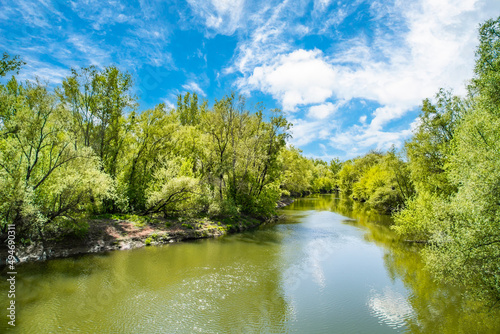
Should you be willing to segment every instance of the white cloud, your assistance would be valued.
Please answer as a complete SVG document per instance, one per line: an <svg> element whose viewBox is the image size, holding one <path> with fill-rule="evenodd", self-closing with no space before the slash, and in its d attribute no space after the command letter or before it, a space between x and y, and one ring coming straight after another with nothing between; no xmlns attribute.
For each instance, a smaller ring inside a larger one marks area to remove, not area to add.
<svg viewBox="0 0 500 334"><path fill-rule="evenodd" d="M329 102L321 104L312 106L309 108L308 117L316 119L326 119L337 111L339 107L342 103L332 104L334 103Z"/></svg>
<svg viewBox="0 0 500 334"><path fill-rule="evenodd" d="M244 0L212 0L208 1L204 0L188 0L189 4L195 13L197 15L203 19L206 26L220 34L229 35L233 34L240 26L244 20L243 13L245 2Z"/></svg>
<svg viewBox="0 0 500 334"><path fill-rule="evenodd" d="M270 63L278 56L286 53L291 50L291 46L285 40L284 34L287 32L290 26L286 19L287 8L290 4L289 0L285 0L276 4L266 2L260 4L260 8L253 14L248 16L250 37L241 40L238 44L232 64L225 69L224 73L230 73L239 72L246 75L256 67ZM298 4L294 1L291 6ZM248 90L243 87L239 87L243 90Z"/></svg>
<svg viewBox="0 0 500 334"><path fill-rule="evenodd" d="M182 88L190 92L195 92L205 97L206 95L206 94L203 90L196 82L192 81L191 81L187 83L183 85L182 84Z"/></svg>
<svg viewBox="0 0 500 334"><path fill-rule="evenodd" d="M100 30L115 24L118 23L137 23L134 11L126 6L123 2L115 1L109 1L105 2L98 0L87 0L83 1L71 1L70 4L75 14L77 14L81 19L89 21L89 22L93 29Z"/></svg>
<svg viewBox="0 0 500 334"><path fill-rule="evenodd" d="M162 101L168 109L175 109L176 107L177 106L173 103L171 101L169 98L163 98Z"/></svg>
<svg viewBox="0 0 500 334"><path fill-rule="evenodd" d="M331 0L314 0L314 10L319 11L325 11L331 2Z"/></svg>
<svg viewBox="0 0 500 334"><path fill-rule="evenodd" d="M345 152L344 158L352 158L357 156L361 152L365 152L371 149L382 150L388 150L393 146L400 148L404 140L408 139L412 134L412 129L407 129L399 131L378 131L366 126L354 126L346 130L338 131L330 137L330 146L334 148L339 149Z"/></svg>
<svg viewBox="0 0 500 334"><path fill-rule="evenodd" d="M281 56L274 64L261 66L254 69L253 74L249 77L247 82L253 89L257 89L272 94L274 98L280 101L286 111L294 110L297 105L303 105L324 102L333 95L332 87L336 78L336 74L333 68L322 59L322 54L320 50L307 51L303 50L297 50L287 55Z"/></svg>
<svg viewBox="0 0 500 334"><path fill-rule="evenodd" d="M26 24L34 27L47 28L51 26L55 20L60 21L58 20L64 19L62 13L57 10L54 6L51 1L38 1L38 2L22 0L18 0L10 8L6 6L1 10L4 11L11 12L15 10L17 14L22 16ZM17 8L13 7L16 6Z"/></svg>
<svg viewBox="0 0 500 334"><path fill-rule="evenodd" d="M310 121L302 119L296 119L290 118L290 122L294 124L291 130L292 137L290 143L296 146L301 146L306 145L318 139L326 140L326 139L330 138L332 131L336 128L336 124L334 121L330 121L326 122L322 120L316 120Z"/></svg>
<svg viewBox="0 0 500 334"><path fill-rule="evenodd" d="M267 20L273 24L253 35L250 42L242 43L232 69L237 69L244 75L238 82L238 87L243 91L257 90L267 93L280 102L286 111L297 111L298 106L307 108L306 119L298 122L299 130L294 130L296 142L309 143L319 138L318 124L315 120L327 118L333 111L332 106L336 100L366 99L376 102L382 106L374 110L370 124L365 124L366 116L360 119L363 127L345 129L332 138L332 143L355 144L348 137L355 138L356 144L362 147L375 146L382 150L393 144L400 145L402 140L410 135L411 130L389 131L385 128L391 121L402 117L419 105L424 98L434 96L440 87L450 88L459 94L465 93L465 81L472 77L478 25L491 16L494 11L500 14L500 2L492 0L421 0L417 2L399 1L389 4L373 0L371 7L373 15L382 22L374 27L373 38L369 40L362 33L348 40L333 40L335 52L317 50L293 49L292 45L285 43L284 32L280 24L284 19ZM320 12L334 5L327 1L315 1L314 10ZM336 11L348 13L349 9L339 5L330 14ZM270 47L266 49L260 42L271 39ZM391 19L386 25L383 18ZM304 139L298 139L296 135L303 135ZM340 23L345 16L339 15Z"/></svg>
<svg viewBox="0 0 500 334"><path fill-rule="evenodd" d="M110 53L98 47L95 42L91 40L88 36L79 34L73 34L68 37L68 42L72 44L76 49L79 53L77 55L73 55L77 58L83 57L87 59L90 65L95 65L99 67L103 67L110 63ZM81 64L81 66L85 66L88 64Z"/></svg>

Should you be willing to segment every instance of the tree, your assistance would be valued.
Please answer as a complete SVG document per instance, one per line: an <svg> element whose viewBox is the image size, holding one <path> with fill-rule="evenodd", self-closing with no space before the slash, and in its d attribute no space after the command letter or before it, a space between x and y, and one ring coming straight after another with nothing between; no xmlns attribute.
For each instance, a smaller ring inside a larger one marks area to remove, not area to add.
<svg viewBox="0 0 500 334"><path fill-rule="evenodd" d="M480 43L477 53L475 75L469 87L470 91L469 98L462 100L456 98L446 99L445 109L432 109L434 117L428 117L428 122L421 126L431 140L419 142L422 147L414 146L414 152L434 152L437 157L430 163L426 160L424 166L438 167L439 174L432 176L428 173L431 169L427 167L421 170L427 173L427 185L412 172L412 176L415 180L417 194L415 198L408 202L407 208L395 217L396 229L401 235L428 240L430 245L423 252L426 264L438 280L465 285L470 296L474 298L483 298L495 305L500 301L500 274L499 270L500 248L500 144L500 116L497 92L500 85L500 42L500 19L486 21L480 28ZM415 166L410 160L410 169Z"/></svg>
<svg viewBox="0 0 500 334"><path fill-rule="evenodd" d="M198 98L197 94L193 92L192 94L188 92L183 97L180 93L178 96L177 105L177 111L179 119L181 125L195 125L199 124L202 116L207 110L207 102L204 100L200 107L198 104Z"/></svg>
<svg viewBox="0 0 500 334"><path fill-rule="evenodd" d="M309 192L312 190L313 174L314 164L309 160L302 156L302 151L292 146L291 146L281 151L280 157L282 161L283 177L281 187L290 194L296 196L300 196Z"/></svg>
<svg viewBox="0 0 500 334"><path fill-rule="evenodd" d="M60 99L68 109L72 111L78 136L83 138L85 146L91 147L102 162L104 170L112 176L116 177L117 167L117 160L123 149L123 140L128 129L124 117L125 113L133 111L136 107L135 97L131 96L132 78L130 74L121 72L118 68L111 66L99 71L94 65L78 71L72 68L72 75L64 80L61 88L57 92Z"/></svg>
<svg viewBox="0 0 500 334"><path fill-rule="evenodd" d="M271 110L271 117L267 123L264 119L262 106L258 105L256 113L252 114L245 109L245 99L232 93L220 100L216 100L213 109L204 113L199 128L202 133L202 149L200 155L201 172L203 181L216 200L211 203L211 212L234 214L241 212L266 215L272 214L276 202L279 198L279 163L278 156L285 143L290 125L282 115L280 110Z"/></svg>
<svg viewBox="0 0 500 334"><path fill-rule="evenodd" d="M20 234L28 235L36 233L43 239L44 232L58 222L65 220L76 222L80 213L87 211L92 211L102 199L110 196L111 180L100 169L100 164L89 149L84 146L78 138L74 136L72 118L68 110L57 103L55 96L44 86L37 82L18 85L14 78L9 84L9 89L0 86L0 99L8 102L2 105L1 115L9 115L2 118L1 126L0 157L0 181L2 185L0 192L2 225L13 223L17 225ZM12 90L17 94L11 95Z"/></svg>
<svg viewBox="0 0 500 334"><path fill-rule="evenodd" d="M380 152L372 151L367 154L361 157L359 157L353 160L349 160L343 163L341 168L337 175L338 179L338 184L339 190L347 195L351 195L356 186L356 183L359 181L360 177L374 165L378 163L382 157L382 155Z"/></svg>
<svg viewBox="0 0 500 334"><path fill-rule="evenodd" d="M122 211L143 212L146 208L146 189L152 180L154 174L159 165L162 156L171 152L173 144L173 135L178 127L178 123L173 116L167 113L164 104L160 104L153 109L146 110L139 114L132 112L128 117L126 121L126 125L128 132L124 133L123 144L123 152L120 156L117 165L120 171L117 175L117 186L122 197L120 206Z"/></svg>
<svg viewBox="0 0 500 334"><path fill-rule="evenodd" d="M145 214L156 213L162 212L166 215L173 215L182 214L186 215L190 212L197 213L197 195L199 195L199 180L195 178L192 172L192 163L188 160L177 157L164 157L161 162L160 166L153 175L153 179L146 191L147 203Z"/></svg>
<svg viewBox="0 0 500 334"><path fill-rule="evenodd" d="M2 58L1 60L0 58L0 77L4 77L8 72L14 72L18 74L21 67L26 64L25 62L20 59L17 55L13 57L12 57L6 52L4 52Z"/></svg>
<svg viewBox="0 0 500 334"><path fill-rule="evenodd" d="M456 189L449 181L445 172L445 167L449 159L451 147L451 142L454 136L455 129L466 111L464 101L458 97L453 96L448 92L441 89L436 96L437 103L434 105L428 98L423 101L422 111L419 117L419 125L413 137L405 146L409 163L408 167L415 185L417 192L421 192L425 191L433 193L442 194L446 196L454 193Z"/></svg>

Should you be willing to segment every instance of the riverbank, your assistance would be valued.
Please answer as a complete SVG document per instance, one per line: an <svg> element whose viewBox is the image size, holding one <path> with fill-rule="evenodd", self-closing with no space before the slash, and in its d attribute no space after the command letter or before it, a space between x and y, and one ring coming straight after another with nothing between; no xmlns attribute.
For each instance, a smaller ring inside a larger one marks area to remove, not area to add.
<svg viewBox="0 0 500 334"><path fill-rule="evenodd" d="M140 248L150 246L180 242L188 240L219 237L228 234L237 233L256 228L266 223L276 221L279 217L273 217L267 220L261 220L247 216L242 216L236 220L211 220L207 218L180 218L176 219L154 218L131 215L105 215L87 221L88 225L79 235L72 233L47 238L45 242L36 242L26 245L17 244L16 251L17 261L21 263L39 261L93 253ZM293 198L287 197L281 199L277 204L277 209L293 203ZM8 253L3 248L0 252L0 267L5 266Z"/></svg>
<svg viewBox="0 0 500 334"><path fill-rule="evenodd" d="M172 243L195 239L219 237L226 234L239 232L258 227L266 222L244 216L237 222L214 221L206 219L180 219L176 220L156 219L148 221L133 218L144 218L136 216L128 217L122 217L92 219L88 221L88 227L86 233L81 237L71 234L49 239L44 242L35 242L28 245L17 245L16 250L17 259L20 263L38 261L84 254L139 248L147 246ZM2 251L0 265L4 265L8 254Z"/></svg>

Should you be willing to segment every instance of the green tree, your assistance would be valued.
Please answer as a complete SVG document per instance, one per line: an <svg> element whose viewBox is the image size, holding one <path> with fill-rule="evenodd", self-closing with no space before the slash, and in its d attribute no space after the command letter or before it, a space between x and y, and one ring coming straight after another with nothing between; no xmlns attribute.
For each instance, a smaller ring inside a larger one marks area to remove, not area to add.
<svg viewBox="0 0 500 334"><path fill-rule="evenodd" d="M196 125L200 123L202 115L206 112L207 108L207 102L204 100L200 107L198 103L198 98L197 94L193 92L192 94L188 92L183 96L178 94L177 107L177 111L179 119L181 125Z"/></svg>
<svg viewBox="0 0 500 334"><path fill-rule="evenodd" d="M118 192L121 197L119 202L122 210L136 212L143 212L146 208L146 191L153 179L153 175L159 167L164 155L167 154L172 154L176 140L175 137L179 128L179 124L175 116L167 112L164 104L160 104L153 109L147 110L137 115L134 111L128 115L126 127L130 130L125 134L123 141L124 150L118 161L118 165L120 172L117 177L117 182Z"/></svg>
<svg viewBox="0 0 500 334"><path fill-rule="evenodd" d="M291 195L296 196L301 196L308 193L312 190L313 174L314 164L308 159L302 156L302 151L292 146L281 151L281 158L283 166L283 178L281 187Z"/></svg>
<svg viewBox="0 0 500 334"><path fill-rule="evenodd" d="M37 82L18 85L13 78L6 87L0 86L1 115L0 165L1 169L0 176L1 188L0 192L2 225L15 222L21 235L29 235L35 233L43 239L44 232L63 221L74 223L82 213L93 211L102 199L111 196L111 180L101 171L99 162L74 134L71 114L67 109L57 103L55 96L44 86Z"/></svg>
<svg viewBox="0 0 500 334"><path fill-rule="evenodd" d="M119 156L123 151L123 141L128 130L124 116L127 113L133 111L136 107L135 97L131 95L132 79L130 74L121 72L118 68L111 66L99 71L94 65L77 71L73 68L71 76L63 80L62 89L58 89L58 96L67 108L72 111L78 135L82 137L85 145L92 148L97 156L101 159L105 171L115 178L117 171L117 161Z"/></svg>
<svg viewBox="0 0 500 334"><path fill-rule="evenodd" d="M437 157L427 165L436 167L438 172L430 176L430 168L423 168L423 174L427 173L426 185L412 170L412 176L415 180L417 196L408 203L407 208L395 217L397 231L407 237L429 240L430 244L424 250L424 258L427 266L438 279L456 284L464 284L471 297L484 299L498 305L500 298L500 273L499 269L500 249L500 142L500 117L497 90L500 86L499 63L500 45L498 41L500 34L500 19L486 21L480 28L480 43L477 53L475 75L469 87L471 93L467 99L461 100L457 98L447 99L443 112L434 112L426 129L435 140L430 142L420 141L422 147L414 146L414 152L434 152ZM410 169L415 165L410 160ZM435 144L435 148L430 148L431 143Z"/></svg>
<svg viewBox="0 0 500 334"><path fill-rule="evenodd" d="M451 195L457 190L449 181L445 172L445 167L449 159L451 151L451 142L454 136L454 132L462 117L465 112L465 106L463 100L441 89L436 96L436 102L435 106L429 99L423 101L422 111L419 117L419 125L412 139L405 145L409 163L409 168L412 179L418 192L428 191L428 192L446 195Z"/></svg>
<svg viewBox="0 0 500 334"><path fill-rule="evenodd" d="M290 126L279 110L272 110L270 120L264 122L263 109L258 105L256 114L250 114L245 108L245 100L241 97L237 97L234 93L220 100L216 100L213 109L205 113L199 127L202 133L203 148L200 157L204 182L217 200L211 204L212 212L224 212L236 214L241 211L249 213L268 215L272 213L276 202L280 195L279 186L280 168L279 153L284 146Z"/></svg>
<svg viewBox="0 0 500 334"><path fill-rule="evenodd" d="M4 52L2 57L0 60L0 77L4 77L8 72L14 72L18 74L22 66L26 64L25 62L20 59L17 55L13 57L12 57L6 52Z"/></svg>

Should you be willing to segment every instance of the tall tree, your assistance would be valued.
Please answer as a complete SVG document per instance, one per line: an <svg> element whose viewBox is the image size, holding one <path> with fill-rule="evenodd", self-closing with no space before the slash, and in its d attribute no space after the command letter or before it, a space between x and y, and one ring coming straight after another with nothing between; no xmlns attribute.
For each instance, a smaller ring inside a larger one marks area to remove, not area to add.
<svg viewBox="0 0 500 334"><path fill-rule="evenodd" d="M423 147L415 146L415 152L435 152L437 157L429 165L438 167L438 172L431 176L428 169L423 169L427 174L427 184L422 187L422 179L411 172L417 187L417 196L408 203L407 208L395 217L397 231L403 235L429 240L430 244L424 251L424 260L437 279L464 285L471 296L485 299L498 306L500 302L500 142L500 119L498 94L500 85L500 17L495 20L489 20L480 27L480 43L477 53L475 75L469 87L471 93L467 99L446 99L446 108L441 112L435 108L427 123L421 125L428 133L428 138L436 140L418 143Z"/></svg>
<svg viewBox="0 0 500 334"><path fill-rule="evenodd" d="M100 171L100 164L89 149L82 145L79 138L74 135L71 115L67 109L57 103L56 97L44 86L37 82L13 87L17 84L13 78L9 84L9 89L0 86L0 99L9 102L2 105L2 109L7 108L11 111L2 110L1 115L9 114L9 117L3 119L0 126L1 133L0 146L0 180L2 184L0 192L2 203L0 207L2 223L15 223L21 234L37 233L43 238L44 231L62 220L76 221L78 215L85 211L92 211L101 199L109 195L111 183L107 176ZM13 90L16 94L12 95Z"/></svg>
<svg viewBox="0 0 500 334"><path fill-rule="evenodd" d="M62 89L58 89L58 95L62 102L72 111L77 128L84 141L84 145L92 148L97 156L101 159L105 171L115 178L118 157L123 151L124 132L128 131L124 115L136 109L136 98L131 94L132 78L130 74L121 72L118 68L111 66L99 71L94 65L77 71L73 68L71 76L62 81Z"/></svg>

